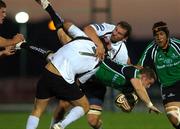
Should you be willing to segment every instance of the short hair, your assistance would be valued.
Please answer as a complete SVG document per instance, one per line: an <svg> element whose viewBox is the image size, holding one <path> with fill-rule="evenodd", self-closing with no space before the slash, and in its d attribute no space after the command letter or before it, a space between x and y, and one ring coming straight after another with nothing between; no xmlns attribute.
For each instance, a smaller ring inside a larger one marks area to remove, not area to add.
<svg viewBox="0 0 180 129"><path fill-rule="evenodd" d="M164 31L167 37L169 37L169 31L166 23L162 21L161 21L154 23L152 30L153 30L153 36L155 36L157 32L162 31Z"/></svg>
<svg viewBox="0 0 180 129"><path fill-rule="evenodd" d="M140 74L146 74L149 79L151 79L151 78L155 80L156 82L157 78L155 71L151 68L149 67L142 67L144 68L140 69Z"/></svg>
<svg viewBox="0 0 180 129"><path fill-rule="evenodd" d="M0 0L0 8L6 8L6 3L4 1Z"/></svg>
<svg viewBox="0 0 180 129"><path fill-rule="evenodd" d="M119 21L121 22L117 23L117 27L119 25L120 26L124 29L128 30L127 31L125 35L125 37L129 37L131 35L132 29L131 25L127 22L125 21Z"/></svg>

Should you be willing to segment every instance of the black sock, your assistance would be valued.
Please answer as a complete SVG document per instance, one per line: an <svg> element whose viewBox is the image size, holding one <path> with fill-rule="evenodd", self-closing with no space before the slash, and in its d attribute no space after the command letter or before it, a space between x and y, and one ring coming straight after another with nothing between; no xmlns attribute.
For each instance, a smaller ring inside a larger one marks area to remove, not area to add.
<svg viewBox="0 0 180 129"><path fill-rule="evenodd" d="M52 51L44 48L41 48L37 46L30 44L26 43L22 43L20 47L29 51L34 54L44 58L46 59L49 54L53 52Z"/></svg>
<svg viewBox="0 0 180 129"><path fill-rule="evenodd" d="M46 10L49 14L54 23L55 26L58 31L59 28L63 28L63 25L64 21L54 10L50 4L49 4L46 9Z"/></svg>

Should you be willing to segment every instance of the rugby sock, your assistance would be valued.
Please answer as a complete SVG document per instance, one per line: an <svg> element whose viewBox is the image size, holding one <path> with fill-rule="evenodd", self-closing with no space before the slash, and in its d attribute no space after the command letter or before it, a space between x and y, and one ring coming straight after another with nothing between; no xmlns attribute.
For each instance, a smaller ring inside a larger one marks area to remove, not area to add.
<svg viewBox="0 0 180 129"><path fill-rule="evenodd" d="M61 127L65 128L66 126L75 121L81 117L85 114L84 110L81 106L77 106L71 109L71 110L65 118L65 119L58 123L59 125L60 123Z"/></svg>
<svg viewBox="0 0 180 129"><path fill-rule="evenodd" d="M49 129L52 129L52 127L55 123L55 119L53 117L51 120Z"/></svg>
<svg viewBox="0 0 180 129"><path fill-rule="evenodd" d="M27 121L26 128L27 129L36 129L38 125L39 121L39 118L35 116L31 115L30 115Z"/></svg>
<svg viewBox="0 0 180 129"><path fill-rule="evenodd" d="M26 43L22 43L20 47L21 48L25 49L31 52L36 55L42 56L43 58L47 58L47 57L50 53L54 53L50 50L48 50L44 48L41 48L37 46L30 44Z"/></svg>
<svg viewBox="0 0 180 129"><path fill-rule="evenodd" d="M64 21L54 10L50 4L49 4L45 10L48 12L51 18L52 19L57 30L60 28L63 28L63 25Z"/></svg>

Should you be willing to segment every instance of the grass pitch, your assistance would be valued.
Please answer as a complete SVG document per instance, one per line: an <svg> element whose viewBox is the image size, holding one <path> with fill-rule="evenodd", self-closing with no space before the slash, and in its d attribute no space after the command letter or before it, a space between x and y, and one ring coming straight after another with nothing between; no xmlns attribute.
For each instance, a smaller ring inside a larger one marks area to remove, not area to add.
<svg viewBox="0 0 180 129"><path fill-rule="evenodd" d="M103 112L102 118L104 123L103 124L104 129L173 129L173 128L168 121L165 115L166 114L155 115L157 114L140 113L135 112L131 113L113 112ZM0 129L25 129L26 121L28 117L29 113L29 112L23 113L25 112L0 112ZM85 116L79 120L73 123L66 128L67 129L93 129L88 126ZM41 118L38 129L49 129L50 120L51 118L51 114L49 113L45 113Z"/></svg>

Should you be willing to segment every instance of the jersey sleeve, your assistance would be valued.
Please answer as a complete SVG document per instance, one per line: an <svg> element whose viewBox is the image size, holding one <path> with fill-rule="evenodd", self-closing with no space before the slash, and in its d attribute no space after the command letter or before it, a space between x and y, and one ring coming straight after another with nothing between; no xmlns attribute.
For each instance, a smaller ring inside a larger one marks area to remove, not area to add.
<svg viewBox="0 0 180 129"><path fill-rule="evenodd" d="M179 49L180 47L180 40L175 38L172 38L170 39L172 43L175 43L178 47Z"/></svg>
<svg viewBox="0 0 180 129"><path fill-rule="evenodd" d="M129 66L125 66L122 70L123 73L127 81L128 80L129 80L133 78L138 78L138 76L139 70L134 67L135 66L127 65Z"/></svg>
<svg viewBox="0 0 180 129"><path fill-rule="evenodd" d="M67 30L69 35L73 38L80 37L88 37L81 29L74 25L71 25L68 30Z"/></svg>
<svg viewBox="0 0 180 129"><path fill-rule="evenodd" d="M91 24L91 28L92 26L93 28L96 32L96 33L98 36L102 36L105 35L105 34L113 31L115 27L115 25L106 23L105 22L101 24Z"/></svg>

